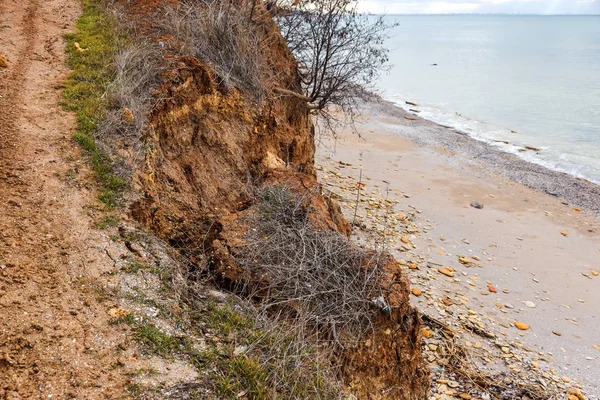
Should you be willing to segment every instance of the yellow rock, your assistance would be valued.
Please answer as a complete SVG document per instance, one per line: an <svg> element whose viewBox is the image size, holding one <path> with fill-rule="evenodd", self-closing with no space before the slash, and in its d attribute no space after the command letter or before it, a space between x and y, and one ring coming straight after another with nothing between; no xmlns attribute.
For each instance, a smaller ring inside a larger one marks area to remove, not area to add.
<svg viewBox="0 0 600 400"><path fill-rule="evenodd" d="M4 68L8 67L8 62L5 56L1 55L0 56L0 67Z"/></svg>
<svg viewBox="0 0 600 400"><path fill-rule="evenodd" d="M560 232L562 235L566 237L567 235L568 237L568 232L567 231L564 231Z"/></svg>
<svg viewBox="0 0 600 400"><path fill-rule="evenodd" d="M404 236L401 237L401 242L406 244L411 242L410 241L408 238L409 237Z"/></svg>
<svg viewBox="0 0 600 400"><path fill-rule="evenodd" d="M120 318L129 315L129 312L128 312L123 309L119 307L115 307L108 310L108 314L113 318Z"/></svg>
<svg viewBox="0 0 600 400"><path fill-rule="evenodd" d="M285 169L286 165L284 161L271 152L267 151L266 155L262 161L262 163L265 168L270 170L275 169Z"/></svg>
<svg viewBox="0 0 600 400"><path fill-rule="evenodd" d="M571 400L587 400L584 395L583 395L579 389L570 389L568 392L568 399Z"/></svg>
<svg viewBox="0 0 600 400"><path fill-rule="evenodd" d="M464 256L460 256L459 254L458 258L459 262L467 266L471 266L476 265L476 264L475 260L469 258Z"/></svg>
<svg viewBox="0 0 600 400"><path fill-rule="evenodd" d="M514 323L515 327L519 329L520 330L529 330L530 328L531 327L527 324L522 322L515 321Z"/></svg>
<svg viewBox="0 0 600 400"><path fill-rule="evenodd" d="M422 292L420 289L416 288L412 288L412 294L415 296L421 296Z"/></svg>
<svg viewBox="0 0 600 400"><path fill-rule="evenodd" d="M417 264L411 262L411 263L408 264L408 268L411 269L418 269L418 268Z"/></svg>
<svg viewBox="0 0 600 400"><path fill-rule="evenodd" d="M422 327L421 332L423 336L423 337L428 338L431 336L432 332L426 328L423 328Z"/></svg>
<svg viewBox="0 0 600 400"><path fill-rule="evenodd" d="M121 116L123 121L129 124L133 124L135 122L135 118L133 113L132 112L129 108L126 107L123 109L122 116Z"/></svg>
<svg viewBox="0 0 600 400"><path fill-rule="evenodd" d="M77 51L80 52L84 52L88 50L89 49L86 49L82 48L78 42L74 42L74 46Z"/></svg>
<svg viewBox="0 0 600 400"><path fill-rule="evenodd" d="M571 379L565 376L566 377L562 377L562 381L566 383L567 383L571 382Z"/></svg>
<svg viewBox="0 0 600 400"><path fill-rule="evenodd" d="M596 271L597 270L592 270L591 272L593 276L599 276L600 274L600 272Z"/></svg>
<svg viewBox="0 0 600 400"><path fill-rule="evenodd" d="M450 277L454 277L454 271L447 267L442 267L438 269L438 272L442 274Z"/></svg>

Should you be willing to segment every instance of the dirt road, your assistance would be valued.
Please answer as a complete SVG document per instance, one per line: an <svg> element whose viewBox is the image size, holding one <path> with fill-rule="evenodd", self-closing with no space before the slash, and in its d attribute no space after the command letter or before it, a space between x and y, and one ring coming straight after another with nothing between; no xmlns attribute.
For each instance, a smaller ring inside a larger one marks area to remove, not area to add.
<svg viewBox="0 0 600 400"><path fill-rule="evenodd" d="M89 172L72 139L74 117L60 108L61 84L68 74L64 61L64 34L72 30L80 11L79 2L74 0L0 0L0 54L8 58L8 68L0 68L0 399L67 398L121 398L123 393L122 364L115 352L124 334L108 324L107 305L97 303L94 294L94 281L115 264L105 252L110 240L94 227L95 195Z"/></svg>

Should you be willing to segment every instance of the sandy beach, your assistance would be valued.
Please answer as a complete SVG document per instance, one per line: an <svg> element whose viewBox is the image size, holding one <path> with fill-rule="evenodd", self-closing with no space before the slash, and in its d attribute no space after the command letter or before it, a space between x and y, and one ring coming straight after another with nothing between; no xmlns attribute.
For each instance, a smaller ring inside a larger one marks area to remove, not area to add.
<svg viewBox="0 0 600 400"><path fill-rule="evenodd" d="M338 197L347 219L355 222L355 240L376 245L392 252L404 267L413 287L412 303L428 315L450 327L459 337L457 341L467 350L476 369L489 371L490 376L510 376L565 395L570 390L573 395L578 387L590 399L600 399L600 290L600 188L590 182L546 169L456 131L416 117L388 103L366 103L356 132L342 132L336 139L321 137L317 154L320 178L326 189ZM434 393L440 398L459 394L462 388L451 384L458 374L445 368L436 332L424 341L432 373ZM482 388L481 398L487 398Z"/></svg>

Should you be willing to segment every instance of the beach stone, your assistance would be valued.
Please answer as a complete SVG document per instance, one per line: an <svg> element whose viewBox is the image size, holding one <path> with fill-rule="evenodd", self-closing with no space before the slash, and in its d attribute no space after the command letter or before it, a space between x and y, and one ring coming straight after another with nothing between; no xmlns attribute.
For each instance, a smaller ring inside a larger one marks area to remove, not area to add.
<svg viewBox="0 0 600 400"><path fill-rule="evenodd" d="M5 56L1 55L0 56L0 67L4 68L8 67L8 62Z"/></svg>
<svg viewBox="0 0 600 400"><path fill-rule="evenodd" d="M478 209L483 209L484 207L485 206L481 203L477 201L474 201L470 203L471 207Z"/></svg>
<svg viewBox="0 0 600 400"><path fill-rule="evenodd" d="M527 324L522 322L515 321L517 322L514 322L515 327L516 327L520 330L529 330L530 328L531 327Z"/></svg>

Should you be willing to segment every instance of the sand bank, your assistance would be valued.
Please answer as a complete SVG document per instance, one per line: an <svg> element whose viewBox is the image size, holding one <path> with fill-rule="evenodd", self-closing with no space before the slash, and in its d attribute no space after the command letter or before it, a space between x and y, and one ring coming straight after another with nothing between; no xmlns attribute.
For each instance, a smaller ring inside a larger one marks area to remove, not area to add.
<svg viewBox="0 0 600 400"><path fill-rule="evenodd" d="M463 344L479 354L482 368L492 368L501 373L523 374L524 379L539 379L541 387L550 385L564 392L579 384L590 398L600 398L600 278L595 271L600 271L600 188L592 183L533 164L455 131L421 119L406 119L406 112L388 103L364 104L364 114L357 126L358 134L343 131L336 140L321 138L317 154L317 164L322 167L320 177L326 188L339 196L346 216L353 221L358 186L361 190L356 222L356 240L381 243L385 231L386 248L405 264L413 286L422 292L412 300L417 307L465 333ZM443 379L445 374L435 351L428 351L434 377ZM474 323L495 338L486 337L467 327ZM454 269L453 278L437 272L444 267ZM516 328L514 322L527 323L531 329L523 331ZM472 201L484 204L482 209L471 207Z"/></svg>

